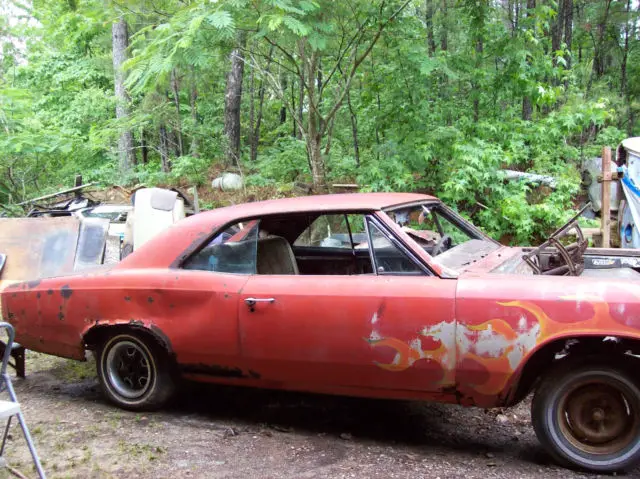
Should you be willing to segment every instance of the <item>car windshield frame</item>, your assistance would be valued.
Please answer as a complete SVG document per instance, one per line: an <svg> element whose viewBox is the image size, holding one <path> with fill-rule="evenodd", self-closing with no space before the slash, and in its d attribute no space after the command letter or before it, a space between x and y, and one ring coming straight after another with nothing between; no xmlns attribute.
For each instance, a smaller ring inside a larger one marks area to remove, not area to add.
<svg viewBox="0 0 640 479"><path fill-rule="evenodd" d="M460 242L447 249L447 251L452 250L457 247L470 241L481 241L489 243L498 247L502 246L499 242L493 239L453 210L445 204L439 200L433 199L390 206L381 210L385 217L398 229L397 233L410 240L414 248L418 249L429 258L429 262L440 269L442 277L454 278L458 276L461 271L457 268L452 268L438 260L439 254L432 255L427 247L421 243L420 238L415 237L412 233L403 228L401 224L396 221L396 214L400 211L405 210L405 211L422 209L425 214L430 214L435 210L438 216L467 236L468 240ZM435 231L438 235L440 231Z"/></svg>

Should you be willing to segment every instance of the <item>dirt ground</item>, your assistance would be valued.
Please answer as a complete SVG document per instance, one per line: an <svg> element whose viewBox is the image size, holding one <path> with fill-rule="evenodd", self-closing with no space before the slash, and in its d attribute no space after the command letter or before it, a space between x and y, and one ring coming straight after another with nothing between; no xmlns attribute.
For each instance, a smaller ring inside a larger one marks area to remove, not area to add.
<svg viewBox="0 0 640 479"><path fill-rule="evenodd" d="M80 477L85 478L134 477L143 478L412 478L447 479L589 478L598 476L569 471L555 466L539 446L530 426L527 402L509 410L489 411L434 404L370 400L187 384L174 405L161 412L142 414L126 412L105 402L95 376L93 362L80 363L28 352L27 378L13 382L46 472L52 478ZM18 426L13 424L6 456L8 464L28 477L35 477L26 446ZM0 478L12 477L6 469L0 469ZM626 475L640 478L640 469Z"/></svg>

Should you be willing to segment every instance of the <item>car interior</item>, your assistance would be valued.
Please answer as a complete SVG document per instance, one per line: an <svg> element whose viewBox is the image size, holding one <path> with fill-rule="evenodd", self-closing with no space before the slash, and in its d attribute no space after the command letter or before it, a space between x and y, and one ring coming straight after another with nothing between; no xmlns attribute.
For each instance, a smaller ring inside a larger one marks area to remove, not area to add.
<svg viewBox="0 0 640 479"><path fill-rule="evenodd" d="M189 269L246 274L277 275L352 275L373 274L373 270L367 236L364 232L364 214L333 214L329 215L307 213L295 215L272 216L234 225L212 239L210 243L186 261L182 267ZM411 274L424 274L418 266L378 232L378 237L373 237L378 273ZM331 225L322 223L323 217L330 217L336 229L332 230ZM318 219L322 224L314 228Z"/></svg>

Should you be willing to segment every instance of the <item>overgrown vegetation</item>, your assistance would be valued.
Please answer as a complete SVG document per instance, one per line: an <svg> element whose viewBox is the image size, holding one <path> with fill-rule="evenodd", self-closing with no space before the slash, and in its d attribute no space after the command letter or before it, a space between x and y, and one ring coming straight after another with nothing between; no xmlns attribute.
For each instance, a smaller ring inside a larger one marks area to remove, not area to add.
<svg viewBox="0 0 640 479"><path fill-rule="evenodd" d="M307 182L320 192L333 182L353 181L370 191L415 190L437 194L497 238L522 243L532 242L570 216L579 188L578 163L634 133L640 86L636 3L627 0L256 0L179 1L173 0L61 0L25 2L2 0L6 14L1 16L0 109L0 204L9 205L69 184L75 172L100 183L207 184L213 171L241 169L249 185L277 187L287 191L293 182ZM507 168L554 175L559 180L556 190L533 190L521 183L505 183L500 169Z"/></svg>

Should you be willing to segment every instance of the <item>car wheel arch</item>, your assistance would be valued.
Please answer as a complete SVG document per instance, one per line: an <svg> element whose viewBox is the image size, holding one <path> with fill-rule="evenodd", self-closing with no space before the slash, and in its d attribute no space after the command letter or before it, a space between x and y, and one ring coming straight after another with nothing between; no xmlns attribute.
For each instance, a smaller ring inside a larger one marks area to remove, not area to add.
<svg viewBox="0 0 640 479"><path fill-rule="evenodd" d="M606 360L611 363L621 358L625 355L640 361L640 338L621 335L574 335L553 338L541 344L529 354L522 364L513 374L513 378L509 386L502 395L504 406L515 405L524 399L535 388L538 381L548 370L561 362L574 360L578 357L588 360Z"/></svg>
<svg viewBox="0 0 640 479"><path fill-rule="evenodd" d="M130 320L128 321L123 321L104 323L97 323L84 331L82 335L82 340L85 350L90 350L95 351L102 342L114 335L124 333L135 333L146 336L153 340L164 350L170 358L174 358L174 353L169 339L159 327L153 324L142 321Z"/></svg>

